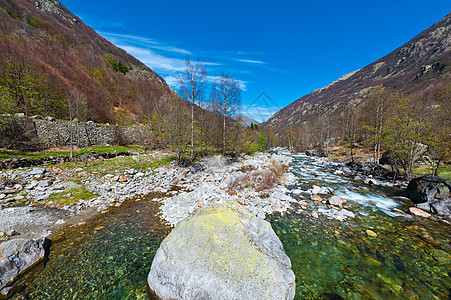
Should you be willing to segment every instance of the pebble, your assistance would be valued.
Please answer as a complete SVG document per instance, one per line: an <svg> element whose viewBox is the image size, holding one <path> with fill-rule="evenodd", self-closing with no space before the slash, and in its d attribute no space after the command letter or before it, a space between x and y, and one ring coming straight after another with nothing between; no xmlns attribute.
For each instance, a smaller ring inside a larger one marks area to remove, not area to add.
<svg viewBox="0 0 451 300"><path fill-rule="evenodd" d="M322 202L323 200L320 196L316 195L312 195L314 196L311 196L311 200L314 201L318 202Z"/></svg>
<svg viewBox="0 0 451 300"><path fill-rule="evenodd" d="M428 218L432 215L418 208L414 207L410 207L409 210L411 214L416 216Z"/></svg>
<svg viewBox="0 0 451 300"><path fill-rule="evenodd" d="M365 231L366 233L369 237L373 237L373 238L377 237L377 234L373 231L369 229L368 229Z"/></svg>

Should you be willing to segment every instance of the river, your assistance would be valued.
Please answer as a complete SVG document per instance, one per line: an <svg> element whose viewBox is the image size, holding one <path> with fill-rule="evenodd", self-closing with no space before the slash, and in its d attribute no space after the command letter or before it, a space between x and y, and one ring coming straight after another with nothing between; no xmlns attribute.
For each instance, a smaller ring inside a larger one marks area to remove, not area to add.
<svg viewBox="0 0 451 300"><path fill-rule="evenodd" d="M355 214L355 218L339 221L320 213L318 218L312 217L310 213L328 209L326 204L311 201L308 193L302 193L292 197L308 202L309 207L301 211L297 209L285 215L276 214L267 218L284 245L285 250L292 262L292 268L296 276L296 299L448 299L450 295L450 226L437 220L415 218L394 212L394 208L407 211L408 206L403 199L401 190L367 185L334 173L334 169L319 160L302 155L293 155L294 159L289 169L298 177L300 186L326 186L332 188L335 194L347 200L345 208ZM158 217L159 205L151 195L127 201L122 206L110 208L108 212L97 216L77 226L67 226L56 231L52 237L54 241L47 260L23 276L17 283L21 288L13 299L147 299L146 278L158 246L171 229ZM376 235L369 235L367 229Z"/></svg>

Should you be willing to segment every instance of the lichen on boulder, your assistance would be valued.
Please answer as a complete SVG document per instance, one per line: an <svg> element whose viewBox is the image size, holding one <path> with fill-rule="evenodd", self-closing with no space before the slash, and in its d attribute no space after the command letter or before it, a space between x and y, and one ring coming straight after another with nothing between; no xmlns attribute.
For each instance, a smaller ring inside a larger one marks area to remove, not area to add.
<svg viewBox="0 0 451 300"><path fill-rule="evenodd" d="M285 253L282 244L268 222L257 218L246 209L234 201L198 210L185 220L178 224L162 243L155 256L148 278L149 287L160 299L293 299L295 294L295 276L291 268L291 261Z"/></svg>

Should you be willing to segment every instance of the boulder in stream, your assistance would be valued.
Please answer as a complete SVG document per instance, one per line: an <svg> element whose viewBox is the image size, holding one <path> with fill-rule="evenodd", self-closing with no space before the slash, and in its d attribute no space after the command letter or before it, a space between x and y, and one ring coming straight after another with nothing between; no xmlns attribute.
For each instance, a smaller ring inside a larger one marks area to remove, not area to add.
<svg viewBox="0 0 451 300"><path fill-rule="evenodd" d="M282 244L272 229L269 223L254 216L245 208L233 201L198 210L185 220L179 223L161 244L154 258L148 278L149 287L160 299L293 299L295 294L295 276L291 268L291 261L285 253Z"/></svg>
<svg viewBox="0 0 451 300"><path fill-rule="evenodd" d="M0 291L4 287L24 271L42 259L45 255L46 249L50 241L44 238L40 238L38 239L14 239L0 243Z"/></svg>
<svg viewBox="0 0 451 300"><path fill-rule="evenodd" d="M419 208L443 215L450 215L451 211L451 198L450 194L451 186L451 179L430 175L412 179L407 186L406 193L410 200L412 200Z"/></svg>

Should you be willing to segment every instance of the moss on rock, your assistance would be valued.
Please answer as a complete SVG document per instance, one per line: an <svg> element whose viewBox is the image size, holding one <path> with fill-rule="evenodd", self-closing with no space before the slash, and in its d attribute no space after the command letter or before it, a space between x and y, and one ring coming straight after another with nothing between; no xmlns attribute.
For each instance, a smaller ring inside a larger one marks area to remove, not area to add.
<svg viewBox="0 0 451 300"><path fill-rule="evenodd" d="M163 299L195 299L200 297L204 299L293 299L295 287L294 274L291 270L291 262L284 252L282 245L268 222L258 219L243 207L234 201L230 202L198 210L184 221L180 223L162 243L154 259L148 279L149 285L156 294Z"/></svg>

